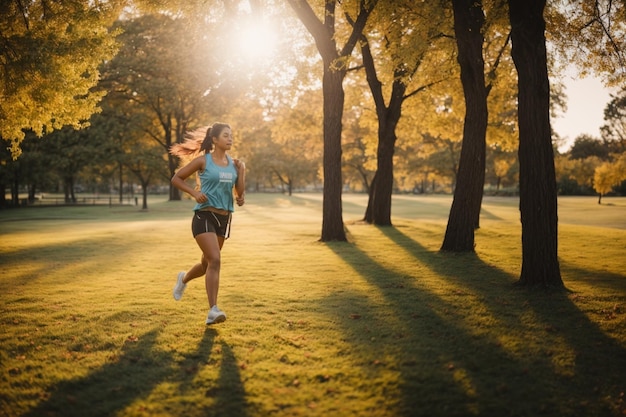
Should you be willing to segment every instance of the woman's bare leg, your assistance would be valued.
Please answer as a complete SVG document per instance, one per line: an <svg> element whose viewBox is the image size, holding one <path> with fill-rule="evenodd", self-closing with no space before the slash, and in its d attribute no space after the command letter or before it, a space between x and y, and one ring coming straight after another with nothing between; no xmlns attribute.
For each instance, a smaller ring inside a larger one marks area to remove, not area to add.
<svg viewBox="0 0 626 417"><path fill-rule="evenodd" d="M196 273L202 268L206 269L205 276L205 284L209 306L212 307L217 304L217 298L219 287L219 282L221 262L221 247L223 246L224 238L218 236L214 233L203 233L196 236L196 242L202 251L203 255L201 264L196 264L190 271L185 278L193 276L190 272ZM206 267L203 266L206 261Z"/></svg>
<svg viewBox="0 0 626 417"><path fill-rule="evenodd" d="M186 274L182 281L186 284L190 281L197 278L205 276L208 262L202 254L201 258L201 262L196 264L186 272Z"/></svg>

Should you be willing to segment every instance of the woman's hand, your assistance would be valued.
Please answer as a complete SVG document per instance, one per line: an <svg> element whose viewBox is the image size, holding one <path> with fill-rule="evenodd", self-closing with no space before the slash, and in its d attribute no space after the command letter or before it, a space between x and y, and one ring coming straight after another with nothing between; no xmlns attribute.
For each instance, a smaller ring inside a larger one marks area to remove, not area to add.
<svg viewBox="0 0 626 417"><path fill-rule="evenodd" d="M238 175L237 182L235 185L236 202L238 206L244 205L245 201L245 171L246 167L244 162L238 159L233 159L233 162Z"/></svg>
<svg viewBox="0 0 626 417"><path fill-rule="evenodd" d="M208 200L207 196L203 193L199 191L194 191L194 192L193 196L197 203L201 204L207 202Z"/></svg>
<svg viewBox="0 0 626 417"><path fill-rule="evenodd" d="M243 171L245 171L245 163L242 161L238 159L233 159L233 162L235 167L239 174Z"/></svg>

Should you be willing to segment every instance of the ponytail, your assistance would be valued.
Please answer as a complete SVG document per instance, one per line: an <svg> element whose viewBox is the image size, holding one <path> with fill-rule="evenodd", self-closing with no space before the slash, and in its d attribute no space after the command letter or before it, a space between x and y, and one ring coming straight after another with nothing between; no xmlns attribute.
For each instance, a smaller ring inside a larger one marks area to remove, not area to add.
<svg viewBox="0 0 626 417"><path fill-rule="evenodd" d="M212 137L219 137L219 136L224 128L230 128L230 125L223 123L215 123L207 128L206 129L206 134L203 134L205 128L201 128L185 133L185 138L184 142L175 144L170 147L170 153L176 156L193 158L202 152L209 153L213 150L213 144Z"/></svg>
<svg viewBox="0 0 626 417"><path fill-rule="evenodd" d="M212 134L216 129L215 130L212 126L207 129L206 134L203 141L202 142L199 150L204 151L205 155L206 153L210 153L213 149Z"/></svg>
<svg viewBox="0 0 626 417"><path fill-rule="evenodd" d="M204 128L200 128L193 131L185 133L183 142L174 144L170 147L170 154L186 159L192 159L199 154L203 142L203 138Z"/></svg>

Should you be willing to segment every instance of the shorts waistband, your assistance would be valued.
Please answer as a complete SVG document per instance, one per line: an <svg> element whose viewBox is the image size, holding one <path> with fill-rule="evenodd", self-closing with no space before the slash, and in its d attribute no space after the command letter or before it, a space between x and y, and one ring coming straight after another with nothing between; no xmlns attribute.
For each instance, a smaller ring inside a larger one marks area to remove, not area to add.
<svg viewBox="0 0 626 417"><path fill-rule="evenodd" d="M210 207L205 207L198 210L196 211L207 211L211 212L224 216L228 216L230 213L230 211L221 209L219 209L212 207L208 206Z"/></svg>

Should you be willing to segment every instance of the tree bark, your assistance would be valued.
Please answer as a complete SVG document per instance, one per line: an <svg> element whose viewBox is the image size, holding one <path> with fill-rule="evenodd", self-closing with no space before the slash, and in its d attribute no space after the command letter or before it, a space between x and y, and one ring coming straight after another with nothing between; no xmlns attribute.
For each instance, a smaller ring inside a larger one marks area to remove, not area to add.
<svg viewBox="0 0 626 417"><path fill-rule="evenodd" d="M148 208L147 200L148 198L148 191L149 181L142 181L142 210L147 210Z"/></svg>
<svg viewBox="0 0 626 417"><path fill-rule="evenodd" d="M373 96L378 120L378 134L377 169L369 191L369 197L364 219L367 223L383 226L391 226L391 208L393 185L393 157L395 150L395 144L397 140L396 130L401 114L402 105L405 99L406 85L400 78L404 70L396 67L389 105L385 105L382 88L382 84L377 77L373 58L367 42L362 42L362 49L363 61L369 86Z"/></svg>
<svg viewBox="0 0 626 417"><path fill-rule="evenodd" d="M381 226L391 226L391 209L393 186L393 157L395 150L395 143L397 139L395 128L399 119L399 111L396 119L394 115L390 118L396 120L379 121L379 137L377 155L377 170L369 192L368 204L365 215L364 220L369 223Z"/></svg>
<svg viewBox="0 0 626 417"><path fill-rule="evenodd" d="M346 71L340 71L330 68L331 63L324 62L323 87L324 142L323 163L324 183L323 194L323 213L321 241L346 241L346 238L342 216L342 175L341 170L342 150L341 146L342 118L345 97L342 83Z"/></svg>
<svg viewBox="0 0 626 417"><path fill-rule="evenodd" d="M488 117L487 96L484 73L484 62L482 54L483 41L482 28L485 20L481 1L465 0L453 0L454 24L462 82L466 106L466 113L464 122L463 139L458 171L453 200L441 251L467 252L474 251L475 241L474 231L477 226L482 200L485 175L485 160L486 146L485 141Z"/></svg>
<svg viewBox="0 0 626 417"><path fill-rule="evenodd" d="M547 58L545 34L545 22L543 16L546 0L509 0L509 16L511 25L512 55L518 74L518 102L520 189L520 206L522 230L522 264L519 284L528 286L563 287L557 253L558 242L557 217L557 191L551 134L549 105L550 101L550 88L547 67Z"/></svg>
<svg viewBox="0 0 626 417"><path fill-rule="evenodd" d="M119 186L118 192L119 204L123 204L123 165L120 163L118 163L118 167L119 179L118 188Z"/></svg>

